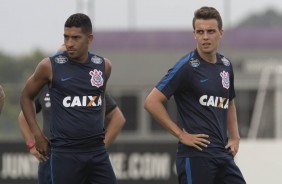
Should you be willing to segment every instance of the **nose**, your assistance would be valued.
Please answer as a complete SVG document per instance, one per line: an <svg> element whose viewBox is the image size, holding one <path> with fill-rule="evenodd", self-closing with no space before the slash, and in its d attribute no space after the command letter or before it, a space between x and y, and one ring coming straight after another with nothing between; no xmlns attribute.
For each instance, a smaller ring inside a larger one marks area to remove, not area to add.
<svg viewBox="0 0 282 184"><path fill-rule="evenodd" d="M67 48L73 47L74 45L74 40L70 38L70 39L65 40L64 44L65 44Z"/></svg>
<svg viewBox="0 0 282 184"><path fill-rule="evenodd" d="M205 31L204 30L203 37L204 39L208 39L208 33Z"/></svg>

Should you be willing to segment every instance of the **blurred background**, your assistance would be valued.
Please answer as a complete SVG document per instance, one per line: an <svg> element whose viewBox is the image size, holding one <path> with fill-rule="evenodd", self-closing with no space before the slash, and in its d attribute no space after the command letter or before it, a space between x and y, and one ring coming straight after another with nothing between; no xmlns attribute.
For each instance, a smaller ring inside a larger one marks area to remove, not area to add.
<svg viewBox="0 0 282 184"><path fill-rule="evenodd" d="M279 174L282 168L282 101L282 2L275 0L260 0L249 2L241 0L219 0L215 1L201 0L194 2L183 0L70 0L27 0L23 1L11 0L1 0L0 13L0 83L4 88L6 96L3 112L0 117L0 183L6 184L19 183L36 183L37 162L27 152L19 129L17 120L20 110L19 101L20 93L27 78L31 75L39 61L48 56L53 55L63 42L63 30L65 21L72 13L81 12L88 14L91 18L93 23L95 40L91 46L91 50L111 60L113 66L112 73L108 86L109 92L115 99L126 117L127 121L121 134L109 150L116 174L120 184L172 184L177 183L174 165L177 140L168 133L155 122L143 108L143 103L148 93L167 71L171 67L183 56L195 48L195 42L193 37L192 20L194 11L202 6L212 6L218 9L222 16L225 33L221 41L220 52L232 61L235 74L236 101L239 129L242 138L239 153L235 159L248 183L282 183ZM172 118L177 122L178 116L173 97L166 105ZM38 120L42 119L39 113Z"/></svg>

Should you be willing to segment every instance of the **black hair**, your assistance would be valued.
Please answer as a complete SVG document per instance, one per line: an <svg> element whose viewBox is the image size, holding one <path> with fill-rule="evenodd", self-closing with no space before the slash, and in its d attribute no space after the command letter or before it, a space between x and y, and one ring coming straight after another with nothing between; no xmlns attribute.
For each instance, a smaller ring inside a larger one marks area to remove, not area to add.
<svg viewBox="0 0 282 184"><path fill-rule="evenodd" d="M88 34L92 34L92 24L90 18L86 15L82 13L77 13L72 15L66 20L65 25L65 27L69 27L68 28L72 27L76 27L81 28L83 33Z"/></svg>

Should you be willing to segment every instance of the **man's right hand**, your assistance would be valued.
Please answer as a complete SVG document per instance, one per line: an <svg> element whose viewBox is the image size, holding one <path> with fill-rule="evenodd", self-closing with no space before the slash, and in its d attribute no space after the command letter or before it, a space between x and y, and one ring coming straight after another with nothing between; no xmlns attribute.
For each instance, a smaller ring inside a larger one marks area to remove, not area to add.
<svg viewBox="0 0 282 184"><path fill-rule="evenodd" d="M35 147L37 151L41 154L43 158L41 159L46 160L50 159L49 158L50 150L50 145L48 140L45 136L41 135L42 136L35 136L35 140L36 144Z"/></svg>
<svg viewBox="0 0 282 184"><path fill-rule="evenodd" d="M188 146L194 147L200 151L204 150L202 148L202 147L206 148L211 143L207 139L209 136L205 134L190 134L184 130L183 130L179 136L178 139L179 137L180 142Z"/></svg>
<svg viewBox="0 0 282 184"><path fill-rule="evenodd" d="M30 149L30 153L39 161L41 162L49 160L47 159L41 154L36 150L36 147L34 147Z"/></svg>

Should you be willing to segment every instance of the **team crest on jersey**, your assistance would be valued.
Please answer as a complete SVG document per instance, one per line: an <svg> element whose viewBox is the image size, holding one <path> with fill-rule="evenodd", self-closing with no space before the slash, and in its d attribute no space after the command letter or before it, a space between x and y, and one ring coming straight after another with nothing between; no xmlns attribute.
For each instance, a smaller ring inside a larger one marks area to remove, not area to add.
<svg viewBox="0 0 282 184"><path fill-rule="evenodd" d="M190 61L189 61L192 67L198 67L200 65L200 61L198 59L192 58L191 57Z"/></svg>
<svg viewBox="0 0 282 184"><path fill-rule="evenodd" d="M91 59L92 62L96 64L101 64L102 63L102 59L96 56L93 56Z"/></svg>
<svg viewBox="0 0 282 184"><path fill-rule="evenodd" d="M94 70L89 72L89 73L91 76L91 81L90 79L92 86L94 86L98 88L101 86L103 86L104 78L103 80L102 74L103 74L100 70L94 69Z"/></svg>
<svg viewBox="0 0 282 184"><path fill-rule="evenodd" d="M221 59L224 65L226 66L230 66L230 61L226 58L224 57Z"/></svg>
<svg viewBox="0 0 282 184"><path fill-rule="evenodd" d="M222 84L224 88L229 89L230 85L229 74L228 72L222 71L220 74L220 75L222 78Z"/></svg>
<svg viewBox="0 0 282 184"><path fill-rule="evenodd" d="M56 59L54 59L56 63L61 64L63 64L67 62L68 60L68 58L64 56L60 55L56 57L54 58Z"/></svg>

